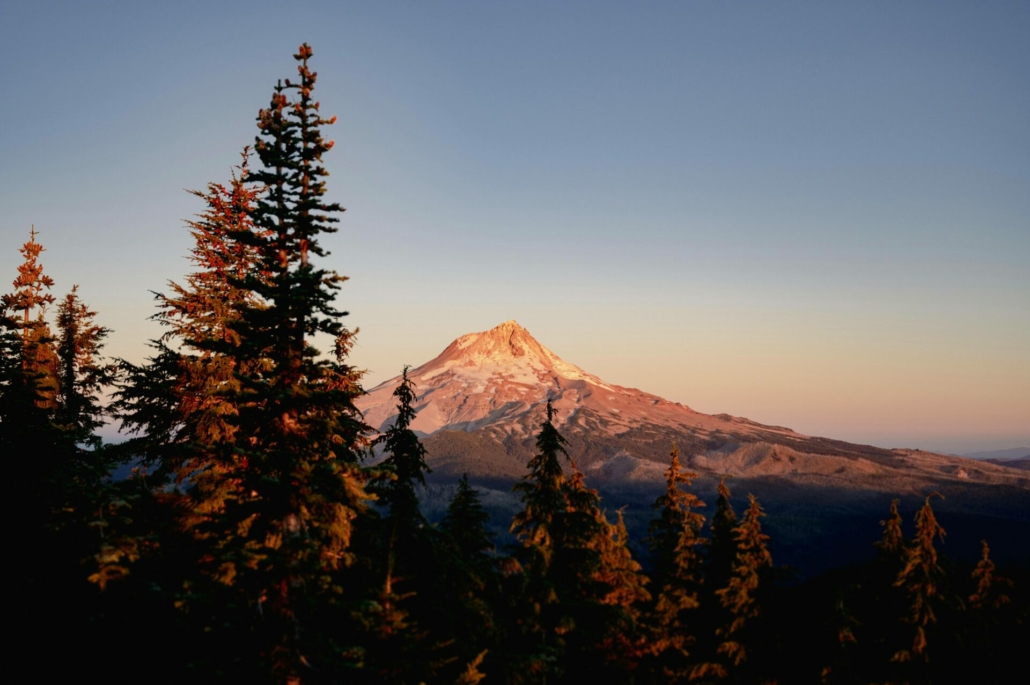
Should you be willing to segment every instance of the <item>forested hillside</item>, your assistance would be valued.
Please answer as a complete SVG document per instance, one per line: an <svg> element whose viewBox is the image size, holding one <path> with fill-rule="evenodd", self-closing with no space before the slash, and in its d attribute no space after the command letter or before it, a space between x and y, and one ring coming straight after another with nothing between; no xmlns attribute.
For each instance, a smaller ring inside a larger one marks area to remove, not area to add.
<svg viewBox="0 0 1030 685"><path fill-rule="evenodd" d="M998 682L1021 667L1030 621L1027 569L995 567L987 541L976 566L951 563L940 551L948 522L935 516L936 493L920 493L921 508L906 522L896 503L884 513L874 559L800 582L772 556L763 505L754 495L735 509L729 479L721 481L715 501L701 502L677 446L670 444L664 491L655 499L646 534L632 541L620 511L610 511L577 465L577 452L558 428L552 403L534 430L535 448L514 491L519 505L509 524L512 544L498 545L479 491L463 476L440 519L427 519L417 495L428 471L426 450L412 426L416 391L406 369L393 394L399 415L382 434L367 425L354 400L363 394L361 372L348 362L355 334L345 323L345 277L326 267L322 238L336 231L343 207L325 200L327 175L321 160L334 146L323 133L336 119L320 112L307 44L296 53L297 75L279 82L257 117L258 134L231 177L194 193L201 209L187 225L193 239L190 276L156 297L162 332L142 365L103 356L108 334L79 292L46 272L44 247L32 230L11 292L3 296L0 347L0 446L9 466L12 592L15 606L11 663L34 679L51 682L98 678L110 682L428 683L859 683ZM105 445L97 433L108 419L118 422L128 439ZM128 465L132 475L114 480L112 471Z"/></svg>

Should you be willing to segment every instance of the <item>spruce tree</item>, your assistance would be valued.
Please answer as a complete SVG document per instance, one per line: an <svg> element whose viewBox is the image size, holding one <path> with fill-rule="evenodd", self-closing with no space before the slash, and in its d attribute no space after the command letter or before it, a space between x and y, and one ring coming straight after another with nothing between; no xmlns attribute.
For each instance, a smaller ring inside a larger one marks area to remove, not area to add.
<svg viewBox="0 0 1030 685"><path fill-rule="evenodd" d="M103 409L100 403L100 391L114 380L114 367L103 362L100 352L110 330L95 323L96 312L90 310L78 297L78 285L71 290L58 306L57 327L59 332L57 353L60 364L57 421L64 426L74 443L89 443L96 447L98 440L94 432L103 425Z"/></svg>
<svg viewBox="0 0 1030 685"><path fill-rule="evenodd" d="M36 239L37 233L33 225L29 239L20 249L24 261L18 266L18 275L13 283L15 290L2 296L2 303L20 339L21 345L20 361L24 381L31 386L30 391L36 395L35 405L51 414L56 408L56 397L58 390L58 362L51 330L46 320L46 309L56 300L50 291L54 284L53 278L45 274L39 258L44 249Z"/></svg>
<svg viewBox="0 0 1030 685"><path fill-rule="evenodd" d="M381 465L385 472L379 483L373 484L371 488L389 509L389 518L397 525L407 529L423 527L426 522L419 508L418 498L415 489L419 485L425 486L425 473L431 471L425 462L426 450L410 426L416 414L413 404L417 398L414 384L408 376L409 366L405 366L402 373L402 379L393 394L398 400L397 408L398 413L393 425L381 436L374 441L372 445L382 445L386 456Z"/></svg>
<svg viewBox="0 0 1030 685"><path fill-rule="evenodd" d="M899 500L895 499L891 502L889 517L879 522L883 530L882 539L876 543L879 558L889 564L893 564L900 560L904 552L904 539L902 527L902 518L898 510Z"/></svg>
<svg viewBox="0 0 1030 685"><path fill-rule="evenodd" d="M599 588L592 599L601 604L603 621L601 625L600 639L591 649L602 658L589 661L598 677L615 681L632 682L642 659L649 651L648 642L649 636L644 624L643 613L651 596L646 587L649 581L640 564L633 558L629 546L629 535L620 509L614 523L609 522L603 512L599 512L601 529L595 539L595 548L598 554L598 568L593 576Z"/></svg>
<svg viewBox="0 0 1030 685"><path fill-rule="evenodd" d="M969 606L975 611L997 611L1011 603L1011 599L1006 593L1006 588L1011 587L1012 583L1007 579L998 575L996 571L996 566L990 557L990 549L986 540L982 540L981 558L974 569L971 577L975 584L975 589L968 599Z"/></svg>
<svg viewBox="0 0 1030 685"><path fill-rule="evenodd" d="M549 399L546 406L546 416L536 440L537 453L528 463L529 472L512 490L521 495L523 509L514 516L511 528L521 546L515 553L523 571L524 585L518 607L522 615L517 619L522 635L528 642L522 645L524 662L513 665L530 682L546 680L549 673L556 673L554 665L565 644L563 636L571 627L563 620L558 607L559 597L552 568L561 538L561 516L568 508L566 481L558 455L564 455L568 460L567 441L553 425L555 411Z"/></svg>
<svg viewBox="0 0 1030 685"><path fill-rule="evenodd" d="M905 662L918 659L924 662L929 661L928 632L937 621L937 614L942 601L942 585L945 578L934 543L935 538L943 541L945 531L938 523L931 505L932 496L942 497L939 493L935 492L927 496L923 505L916 514L916 534L904 551L904 565L898 574L894 584L905 592L909 605L905 621L914 627L910 647L898 650L892 657L892 661Z"/></svg>
<svg viewBox="0 0 1030 685"><path fill-rule="evenodd" d="M972 682L978 679L982 682L1004 682L1009 674L1021 667L1026 638L1030 629L1024 617L1020 619L1018 602L1013 601L1014 583L998 574L986 540L981 540L981 558L970 575L973 587L967 601L966 631L965 640L966 652L961 660L967 671L965 682ZM1023 614L1027 611L1024 601Z"/></svg>
<svg viewBox="0 0 1030 685"><path fill-rule="evenodd" d="M440 524L440 531L451 554L441 566L439 577L432 581L438 584L437 592L443 610L441 618L445 629L440 632L453 638L459 658L458 665L476 663L476 674L486 658L489 671L497 666L497 648L500 635L497 613L501 598L493 532L488 529L489 515L483 506L478 491L470 485L466 473L459 481L457 489Z"/></svg>
<svg viewBox="0 0 1030 685"><path fill-rule="evenodd" d="M605 677L610 680L628 676L628 671L635 667L641 648L638 622L640 607L648 598L640 568L629 553L624 526L610 524L601 509L598 492L586 486L583 475L570 458L571 478L564 475L558 455L568 456L565 439L553 425L554 409L549 400L537 442L538 453L529 463L529 473L514 489L522 494L524 509L514 517L512 530L523 545L517 555L525 572L524 603L529 612L520 619L524 636L538 640L530 649L529 662L523 669L533 678L548 679Z"/></svg>
<svg viewBox="0 0 1030 685"><path fill-rule="evenodd" d="M706 571L705 584L713 591L726 587L737 555L738 545L736 532L737 524L737 516L731 504L731 493L726 483L726 477L722 477L718 486L715 510L711 524L711 539L708 564Z"/></svg>
<svg viewBox="0 0 1030 685"><path fill-rule="evenodd" d="M718 485L714 511L710 525L710 539L708 543L703 581L699 595L698 624L691 676L696 679L725 677L726 671L719 650L723 640L718 633L733 620L731 613L725 608L719 592L729 587L732 571L737 558L738 548L737 528L738 520L731 499L731 492L726 482L727 476L723 476Z"/></svg>
<svg viewBox="0 0 1030 685"><path fill-rule="evenodd" d="M760 519L765 515L754 495L749 495L749 507L736 530L737 556L732 568L728 586L717 591L723 607L730 613L731 621L717 632L722 639L717 652L726 657L731 669L740 667L748 659L748 650L753 647L748 638L748 630L761 614L761 591L764 572L772 566L772 559L766 544L770 536L763 533Z"/></svg>
<svg viewBox="0 0 1030 685"><path fill-rule="evenodd" d="M210 451L217 445L231 440L233 429L229 419L236 411L227 390L237 387L235 359L226 349L240 345L240 339L235 330L243 304L261 307L260 298L239 283L250 274L258 272L256 249L240 240L240 236L255 231L249 215L260 189L247 187L250 151L246 148L228 186L210 182L205 192L189 191L204 201L205 209L194 219L186 222L194 241L189 260L195 269L182 284L170 282L171 295L157 294L159 312L153 317L166 329L161 338L150 343L156 353L141 367L121 360L123 379L114 405L125 429L140 435L121 449L145 460L151 470L194 485L192 495L198 502L195 509L218 507L218 495L205 492L209 472L220 470ZM226 475L215 473L213 479L221 482Z"/></svg>
<svg viewBox="0 0 1030 685"><path fill-rule="evenodd" d="M238 240L256 251L256 269L234 283L257 296L240 306L240 320L232 325L240 344L224 346L224 353L233 357L239 388L225 391L235 406L231 460L236 465L240 496L227 502L216 523L225 534L222 562L231 566L235 584L243 593L260 627L260 656L280 681L299 679L311 668L318 668L326 645L307 620L346 589L337 584L338 573L349 564L353 521L366 507L365 477L358 464L369 432L352 400L361 393L360 372L345 363L354 337L340 320L346 314L333 306L334 296L344 278L333 271L315 267L314 258L328 256L319 238L335 231L340 205L325 201L327 172L320 162L333 143L322 138L321 128L336 122L319 115L319 103L312 98L317 75L309 67L312 49L305 43L297 52L299 82L276 85L270 106L259 113L255 149L262 166L247 177L247 184L262 191L249 213L255 230L241 234ZM335 359L322 359L310 340L321 333L335 339Z"/></svg>
<svg viewBox="0 0 1030 685"><path fill-rule="evenodd" d="M359 464L370 432L353 403L362 373L345 363L354 339L332 302L344 278L315 264L327 254L319 240L334 229L341 206L325 200L326 188L322 157L332 146L320 130L336 120L323 118L312 95L317 76L308 65L313 52L305 43L296 54L299 80L276 85L269 108L260 110L255 150L260 164L227 193L209 188L209 211L195 224L197 276L163 302L163 315L178 343L172 350L190 353L186 361L160 351L155 361L156 378L141 375L150 396L123 395L137 425L164 431L177 445L165 453L190 493L187 509L199 518L189 525L204 550L202 568L220 594L201 604L210 615L208 629L236 642L220 656L225 664L243 664L277 682L306 680L315 668L323 674L346 653L347 626L332 609L348 598L358 603L365 593L343 586L341 573L352 561L350 546L355 518L367 508L366 478ZM322 357L311 341L324 334L335 340L332 358ZM174 389L185 378L185 393Z"/></svg>
<svg viewBox="0 0 1030 685"><path fill-rule="evenodd" d="M654 668L671 682L689 677L692 672L701 668L697 656L693 654L698 621L696 616L702 579L699 547L702 543L701 530L706 518L693 510L705 505L695 495L687 490L696 474L681 470L678 449L674 443L670 455L670 465L666 473L666 491L653 504L660 514L650 522L648 544L651 551L653 567L652 579L656 589L656 599L651 611L652 651L656 657Z"/></svg>
<svg viewBox="0 0 1030 685"><path fill-rule="evenodd" d="M487 526L490 516L483 506L478 491L470 485L467 473L459 480L457 488L440 523L441 531L450 537L465 564L478 565L484 559L490 559L486 554L494 549L494 536Z"/></svg>

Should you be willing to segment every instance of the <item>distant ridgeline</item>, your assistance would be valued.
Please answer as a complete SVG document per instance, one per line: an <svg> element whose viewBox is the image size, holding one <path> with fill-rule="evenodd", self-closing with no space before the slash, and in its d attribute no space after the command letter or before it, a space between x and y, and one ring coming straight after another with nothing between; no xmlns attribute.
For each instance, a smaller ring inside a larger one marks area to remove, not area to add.
<svg viewBox="0 0 1030 685"><path fill-rule="evenodd" d="M558 358L513 321L456 339L439 357L366 393L348 356L355 339L332 303L345 278L326 268L320 239L335 230L341 207L326 200L323 129L336 121L319 113L309 45L298 49L296 78L279 82L258 117L258 135L228 180L193 192L204 208L188 224L192 273L157 296L157 318L164 330L141 365L102 356L108 333L74 288L57 301L34 227L0 317L0 447L19 493L8 520L14 604L12 654L21 670L40 681L322 683L705 683L1002 682L1021 670L1030 617L1027 553L1030 475L1019 468L909 450L887 450L813 437L727 415L709 416L642 392L610 384ZM97 431L113 418L129 439L105 445ZM312 346L315 338L334 341L327 355ZM941 555L945 525L954 560ZM1005 553L997 566L985 538ZM135 463L127 480L109 475Z"/></svg>

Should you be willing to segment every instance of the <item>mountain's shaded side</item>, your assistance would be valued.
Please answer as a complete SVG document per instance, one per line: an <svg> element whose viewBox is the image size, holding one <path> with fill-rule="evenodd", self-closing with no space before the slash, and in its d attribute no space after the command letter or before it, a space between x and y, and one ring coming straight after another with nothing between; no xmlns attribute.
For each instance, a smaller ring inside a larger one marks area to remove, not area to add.
<svg viewBox="0 0 1030 685"><path fill-rule="evenodd" d="M418 389L417 416L412 427L423 435L436 476L449 478L467 471L472 477L511 480L523 476L548 398L558 411L557 427L571 441L570 453L593 485L610 488L660 483L673 441L679 446L687 467L703 476L731 475L747 479L772 479L799 485L917 494L931 489L952 490L974 484L1000 486L1030 492L1030 473L1004 465L913 450L879 448L800 434L787 428L765 425L725 414L708 415L642 391L611 384L559 358L514 321L507 321L488 331L460 336L434 359L408 372ZM369 424L382 431L390 425L396 414L393 392L401 380L398 376L372 389L357 401Z"/></svg>

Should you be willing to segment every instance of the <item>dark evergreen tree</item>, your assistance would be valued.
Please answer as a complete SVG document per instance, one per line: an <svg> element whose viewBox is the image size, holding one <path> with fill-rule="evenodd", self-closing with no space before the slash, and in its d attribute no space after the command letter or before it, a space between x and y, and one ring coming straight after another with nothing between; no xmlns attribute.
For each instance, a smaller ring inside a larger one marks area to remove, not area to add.
<svg viewBox="0 0 1030 685"><path fill-rule="evenodd" d="M707 555L699 598L698 624L691 677L705 681L726 677L725 659L719 652L723 640L718 633L734 619L724 606L719 591L728 588L739 547L737 532L738 520L731 501L731 492L726 482L727 476L723 476L718 485L714 512L710 524L710 539L706 549Z"/></svg>
<svg viewBox="0 0 1030 685"><path fill-rule="evenodd" d="M549 401L537 443L538 454L529 462L529 473L514 489L522 494L524 509L515 516L512 529L522 544L517 554L525 573L522 600L526 611L520 618L522 636L530 638L526 663L519 664L522 677L531 682L548 679L605 677L613 682L629 678L628 671L634 668L642 648L638 622L640 605L649 598L644 586L645 580L626 546L625 527L609 523L601 509L598 492L586 486L583 475L570 459L571 477L565 477L558 454L568 456L565 439L553 425L554 409Z"/></svg>
<svg viewBox="0 0 1030 685"><path fill-rule="evenodd" d="M522 652L521 657L514 659L512 676L518 681L534 682L546 680L549 673L555 673L554 665L565 644L563 636L571 627L561 617L558 605L559 599L552 567L561 537L561 516L568 508L566 481L558 455L568 456L566 440L552 424L555 412L549 400L546 407L546 416L536 440L537 453L528 463L529 473L512 489L521 495L523 508L513 519L511 530L522 545L515 552L522 569L524 582L518 608L521 614L517 619L519 630L526 642L515 649Z"/></svg>
<svg viewBox="0 0 1030 685"><path fill-rule="evenodd" d="M152 437L141 451L154 449L187 490L183 520L198 551L201 575L209 588L197 594L192 585L182 602L204 621L208 642L224 641L207 668L229 677L271 678L275 682L305 680L338 667L347 660L347 624L336 609L341 601L361 602L366 591L344 586L341 573L352 561L350 547L355 519L366 509L365 475L359 465L369 431L352 401L360 392L360 373L345 362L354 339L332 302L344 277L315 266L314 259L327 256L319 238L335 230L340 205L325 200L327 174L320 161L333 143L322 138L321 128L336 121L323 118L312 95L317 75L307 66L312 51L305 43L297 53L299 81L276 85L270 106L259 113L256 149L261 168L240 175L229 191L209 186L207 212L194 222L196 274L160 303L169 334L149 368L135 373L122 397L129 426L143 429ZM321 334L335 339L334 358L323 358L310 342Z"/></svg>
<svg viewBox="0 0 1030 685"><path fill-rule="evenodd" d="M441 530L449 536L464 563L470 566L478 566L490 560L489 552L494 549L494 535L487 526L490 516L483 506L478 491L469 484L467 472L459 481L457 489L440 524Z"/></svg>
<svg viewBox="0 0 1030 685"><path fill-rule="evenodd" d="M460 664L470 664L476 661L476 672L488 656L491 669L499 666L496 654L500 633L496 610L501 605L500 588L493 534L488 527L489 515L482 505L478 491L470 485L466 473L459 481L457 489L440 524L440 530L452 554L443 566L441 576L438 580L443 609L445 629L443 633L454 637Z"/></svg>
<svg viewBox="0 0 1030 685"><path fill-rule="evenodd" d="M975 584L975 589L968 599L969 606L975 611L998 611L1010 604L1011 600L1007 593L1007 589L1011 587L1012 582L1006 578L999 576L996 571L996 566L990 557L990 550L986 540L982 540L981 558L977 564L972 574L972 579Z"/></svg>
<svg viewBox="0 0 1030 685"><path fill-rule="evenodd" d="M1009 579L999 575L986 540L981 540L981 558L970 575L973 587L967 601L966 632L963 642L965 649L959 660L965 671L964 681L1003 682L1009 674L1020 668L1023 660L1022 649L1025 645L1030 628L1019 614L1017 603L1013 601L1014 583ZM956 674L962 671L947 663L947 669ZM1022 607L1023 614L1028 612L1028 607Z"/></svg>
<svg viewBox="0 0 1030 685"><path fill-rule="evenodd" d="M18 275L13 284L15 289L12 293L3 295L2 304L9 317L8 326L16 330L21 343L20 360L24 382L29 383L36 398L35 402L38 407L51 414L56 408L56 397L58 390L58 362L52 333L46 318L47 308L56 301L50 290L54 284L53 279L45 274L39 258L44 249L36 240L37 233L33 227L30 233L30 240L20 248L24 260L18 267Z"/></svg>
<svg viewBox="0 0 1030 685"><path fill-rule="evenodd" d="M648 542L653 562L652 581L656 589L656 597L650 617L652 631L651 648L655 658L652 668L665 680L676 682L704 672L704 665L693 652L698 624L699 591L702 585L701 557L699 547L702 543L701 531L706 518L695 510L705 504L687 489L697 474L681 471L678 448L673 445L670 455L670 465L666 473L666 491L653 504L660 514L650 522Z"/></svg>
<svg viewBox="0 0 1030 685"><path fill-rule="evenodd" d="M256 294L240 285L251 274L259 274L256 249L239 238L255 231L249 213L261 189L247 187L249 152L246 148L229 187L215 183L208 184L206 192L190 191L205 202L205 210L187 224L194 241L189 260L196 270L186 277L184 284L170 282L171 295L157 294L160 311L154 316L166 330L160 339L150 342L156 354L142 367L120 361L124 379L114 404L125 429L140 435L121 449L144 460L151 470L194 485L192 498L208 501L207 508L219 506L218 483L226 481L217 460L212 459L211 450L232 438L231 416L236 413L229 390L238 388L236 360L225 348L238 346L241 340L235 329L243 305L263 306ZM205 492L205 481L211 475L214 492ZM206 508L198 503L193 509Z"/></svg>
<svg viewBox="0 0 1030 685"><path fill-rule="evenodd" d="M100 402L100 391L114 381L114 367L105 363L99 354L110 330L94 323L96 314L87 307L78 296L78 286L73 286L72 290L58 306L57 325L59 333L57 353L60 364L57 420L69 433L71 440L75 443L97 445L99 440L95 433L103 424L104 411Z"/></svg>
<svg viewBox="0 0 1030 685"><path fill-rule="evenodd" d="M393 394L398 400L397 408L398 413L393 425L381 436L373 441L373 445L382 445L386 456L382 463L383 474L379 482L372 485L371 489L389 509L389 517L395 525L405 528L420 528L425 526L426 522L419 508L416 486L425 486L425 473L431 471L425 462L426 450L410 426L416 415L413 405L417 398L414 385L408 375L410 367L405 366L402 373L402 379Z"/></svg>
<svg viewBox="0 0 1030 685"><path fill-rule="evenodd" d="M889 566L900 566L899 562L903 558L904 550L904 537L902 527L902 518L898 510L899 500L895 499L891 503L889 517L880 522L883 532L882 539L876 543L879 558Z"/></svg>
<svg viewBox="0 0 1030 685"><path fill-rule="evenodd" d="M727 586L733 565L737 557L738 543L736 532L737 524L737 517L731 502L731 494L724 476L719 483L714 513L711 524L711 539L705 582L712 592Z"/></svg>
<svg viewBox="0 0 1030 685"><path fill-rule="evenodd" d="M945 531L937 521L931 505L931 498L940 494L935 492L926 497L924 504L916 514L916 535L904 550L904 564L895 581L895 585L904 591L908 599L908 611L904 620L914 627L910 646L897 651L891 659L903 663L915 659L929 661L928 634L937 620L937 614L942 601L942 585L945 578L934 543L935 537L943 541Z"/></svg>
<svg viewBox="0 0 1030 685"><path fill-rule="evenodd" d="M754 495L749 495L749 507L736 530L737 556L732 568L728 586L717 591L723 607L730 613L731 621L717 632L722 640L718 650L719 654L724 655L730 671L738 670L747 660L749 650L755 646L753 623L761 614L761 595L763 575L772 565L772 559L766 544L770 536L763 533L760 519L765 515Z"/></svg>
<svg viewBox="0 0 1030 685"><path fill-rule="evenodd" d="M522 495L523 509L513 518L512 531L523 545L524 549L521 554L526 560L525 566L533 568L538 574L544 574L551 563L554 551L554 520L567 509L566 478L559 460L559 455L564 455L568 460L567 441L557 430L552 423L555 412L549 400L546 409L546 419L542 424L536 442L538 453L528 463L529 473L512 490Z"/></svg>
<svg viewBox="0 0 1030 685"><path fill-rule="evenodd" d="M240 318L230 326L239 342L212 346L232 358L238 387L224 390L234 407L231 449L218 452L238 485L222 509L211 516L222 545L215 558L227 582L236 589L256 628L254 643L260 660L278 681L296 680L326 666L334 651L328 636L313 625L347 590L339 584L339 572L352 562L349 550L355 518L366 508L365 476L358 464L370 432L352 401L360 392L360 372L345 363L354 335L340 322L345 313L333 307L333 298L344 278L332 271L314 267L313 258L327 256L319 237L334 232L340 205L325 200L326 186L322 157L334 144L322 138L321 128L336 121L319 115L319 103L312 98L316 75L307 65L313 51L304 43L297 54L299 82L276 86L270 106L259 113L256 151L262 166L248 175L245 183L262 191L249 212L255 230L238 234L238 241L256 251L256 268L232 284L254 293L239 308ZM309 340L319 334L335 338L335 359L321 358Z"/></svg>

